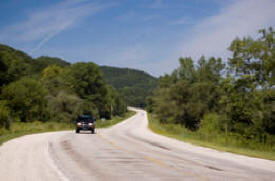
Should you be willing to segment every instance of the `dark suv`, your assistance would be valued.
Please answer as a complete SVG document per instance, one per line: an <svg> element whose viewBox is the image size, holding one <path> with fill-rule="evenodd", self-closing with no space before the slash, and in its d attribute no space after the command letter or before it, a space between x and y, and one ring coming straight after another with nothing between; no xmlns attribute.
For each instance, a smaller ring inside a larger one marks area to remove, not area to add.
<svg viewBox="0 0 275 181"><path fill-rule="evenodd" d="M76 133L79 133L81 129L82 130L87 130L91 131L92 134L96 133L95 132L95 120L92 115L81 115L80 117L79 115L76 121Z"/></svg>

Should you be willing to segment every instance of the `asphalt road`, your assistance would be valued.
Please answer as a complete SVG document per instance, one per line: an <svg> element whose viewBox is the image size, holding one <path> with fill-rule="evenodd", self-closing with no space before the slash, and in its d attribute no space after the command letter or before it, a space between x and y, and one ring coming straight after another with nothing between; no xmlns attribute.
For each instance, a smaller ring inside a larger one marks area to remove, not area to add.
<svg viewBox="0 0 275 181"><path fill-rule="evenodd" d="M76 134L72 131L38 134L25 136L9 141L0 147L0 180L14 181L18 181L22 180L31 181L45 180L49 181L60 180L101 180L105 181L116 180L168 180L193 180L200 181L215 180L219 181L228 180L256 180L254 181L264 180L268 181L275 180L275 161L252 158L195 146L152 133L147 127L148 123L146 112L141 110L136 110L137 114L129 119L110 128L106 129L98 129L96 134Z"/></svg>

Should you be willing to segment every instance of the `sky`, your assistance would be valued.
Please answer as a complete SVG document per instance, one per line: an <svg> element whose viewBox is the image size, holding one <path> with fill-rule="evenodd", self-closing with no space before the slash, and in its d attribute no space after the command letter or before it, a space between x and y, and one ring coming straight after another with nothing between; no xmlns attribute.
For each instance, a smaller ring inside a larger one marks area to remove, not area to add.
<svg viewBox="0 0 275 181"><path fill-rule="evenodd" d="M59 57L72 63L92 61L100 65L105 65L141 69L155 76L160 76L171 72L179 66L178 57L191 57L196 61L201 55L208 56L222 57L225 62L231 53L227 50L232 40L238 37L252 36L256 38L259 29L275 27L275 0L0 0L0 43L5 44L24 51L34 58L41 56Z"/></svg>

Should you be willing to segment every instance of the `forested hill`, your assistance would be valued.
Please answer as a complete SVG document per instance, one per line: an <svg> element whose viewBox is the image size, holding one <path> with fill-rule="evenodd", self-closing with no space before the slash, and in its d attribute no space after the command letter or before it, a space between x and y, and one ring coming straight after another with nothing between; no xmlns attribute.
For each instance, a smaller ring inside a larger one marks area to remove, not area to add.
<svg viewBox="0 0 275 181"><path fill-rule="evenodd" d="M109 84L116 88L124 98L128 104L132 106L143 107L145 106L145 101L146 97L152 94L152 90L157 87L157 78L154 77L143 71L134 69L104 66L100 66L100 70L104 75L107 82Z"/></svg>
<svg viewBox="0 0 275 181"><path fill-rule="evenodd" d="M43 121L73 122L78 114L91 114L97 118L104 118L109 119L113 116L120 116L124 114L126 110L126 104L116 90L107 84L102 74L99 69L99 66L92 62L80 62L71 64L59 58L45 57L40 57L36 59L32 58L24 52L2 44L0 44L0 130L3 126L8 129L13 121L29 122L38 120Z"/></svg>
<svg viewBox="0 0 275 181"><path fill-rule="evenodd" d="M118 89L126 87L144 86L148 87L147 86L151 87L151 85L156 84L156 78L143 71L135 69L126 68L122 68L106 66L100 66L100 70L102 71L106 78L107 82L113 86L114 87Z"/></svg>
<svg viewBox="0 0 275 181"><path fill-rule="evenodd" d="M39 57L35 59L31 57L24 52L13 48L6 45L0 44L0 94L1 92L1 87L10 83L18 80L25 76L33 78L37 80L41 79L41 74L46 67L55 65L65 70L69 69L72 65L66 61L56 57L49 57L45 56ZM140 107L145 107L145 100L147 96L152 94L152 90L157 86L157 79L154 77L143 71L132 69L126 68L122 68L103 66L99 66L100 71L102 72L105 77L106 82L117 90L127 103L128 105Z"/></svg>

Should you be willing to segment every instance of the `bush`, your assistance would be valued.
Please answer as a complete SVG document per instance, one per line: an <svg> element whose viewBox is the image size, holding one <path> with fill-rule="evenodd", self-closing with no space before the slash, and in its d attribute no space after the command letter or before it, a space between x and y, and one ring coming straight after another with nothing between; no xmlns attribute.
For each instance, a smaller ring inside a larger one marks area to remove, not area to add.
<svg viewBox="0 0 275 181"><path fill-rule="evenodd" d="M6 100L7 100L7 105L12 111L12 115L14 116L18 116L22 122L44 119L43 118L46 104L45 95L47 94L47 90L37 81L33 79L29 78L23 78L19 80L11 83L7 86L3 88L2 94L2 98Z"/></svg>
<svg viewBox="0 0 275 181"><path fill-rule="evenodd" d="M50 112L50 116L53 121L64 122L70 122L76 119L77 115L82 114L82 110L83 100L78 97L78 96L71 94L69 94L63 91L60 91L56 97L52 96L48 96L48 111Z"/></svg>
<svg viewBox="0 0 275 181"><path fill-rule="evenodd" d="M6 102L4 101L0 101L0 128L3 127L7 129L10 129L10 111L6 105Z"/></svg>
<svg viewBox="0 0 275 181"><path fill-rule="evenodd" d="M222 125L220 120L220 116L218 114L214 113L208 113L207 115L206 113L200 123L200 127L199 131L203 133L216 133L221 131L222 129Z"/></svg>

